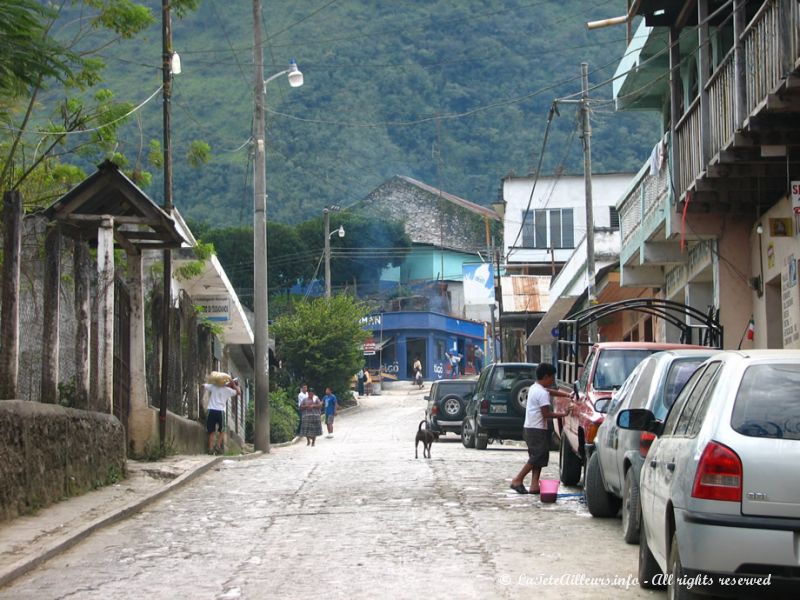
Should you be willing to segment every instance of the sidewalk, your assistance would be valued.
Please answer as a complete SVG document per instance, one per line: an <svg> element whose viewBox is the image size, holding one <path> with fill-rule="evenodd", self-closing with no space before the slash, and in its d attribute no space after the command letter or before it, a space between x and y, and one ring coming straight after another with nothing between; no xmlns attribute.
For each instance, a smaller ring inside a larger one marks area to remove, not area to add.
<svg viewBox="0 0 800 600"><path fill-rule="evenodd" d="M31 514L0 524L0 589L55 556L83 540L94 532L131 516L175 489L191 481L226 460L245 460L263 457L262 451L235 456L175 455L153 462L126 460L127 476L125 480L55 504ZM301 439L296 437L289 443L273 444L272 448L288 447ZM359 407L356 399L356 404L339 411L346 414Z"/></svg>
<svg viewBox="0 0 800 600"><path fill-rule="evenodd" d="M224 460L239 460L262 457L261 452L235 456L183 455L171 456L156 462L126 461L128 477L119 483L104 487L74 498L70 498L29 515L0 524L0 588L84 539L95 531L129 517L173 490L211 469Z"/></svg>

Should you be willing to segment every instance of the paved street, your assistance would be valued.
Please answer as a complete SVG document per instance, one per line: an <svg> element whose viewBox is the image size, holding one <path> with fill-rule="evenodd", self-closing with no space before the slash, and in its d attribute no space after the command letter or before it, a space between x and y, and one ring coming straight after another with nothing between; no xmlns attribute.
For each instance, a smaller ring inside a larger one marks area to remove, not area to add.
<svg viewBox="0 0 800 600"><path fill-rule="evenodd" d="M268 457L247 461L228 461L127 521L103 530L0 592L2 599L93 598L170 598L180 596L221 599L296 598L414 598L435 596L458 598L664 598L664 593L642 591L632 580L636 573L637 547L623 543L618 520L593 520L578 497L560 499L556 505L542 505L536 496L520 496L508 489L509 480L526 459L520 447L491 445L487 451L465 450L455 436L447 436L432 447L433 460L414 459L413 437L424 412L423 391L406 396L395 392L362 400L362 406L339 419L334 440L319 438L314 449L301 444L277 449ZM555 477L558 457L554 452L546 475Z"/></svg>

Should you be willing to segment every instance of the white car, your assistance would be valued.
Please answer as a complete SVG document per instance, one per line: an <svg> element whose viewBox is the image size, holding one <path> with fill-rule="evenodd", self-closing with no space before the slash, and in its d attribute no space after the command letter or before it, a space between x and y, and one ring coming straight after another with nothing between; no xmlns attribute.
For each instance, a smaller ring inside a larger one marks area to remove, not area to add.
<svg viewBox="0 0 800 600"><path fill-rule="evenodd" d="M667 587L671 599L695 598L698 592L773 598L782 595L800 599L800 351L767 350L722 352L704 362L687 382L662 424L648 409L621 410L616 419L621 428L650 431L657 435L646 457L640 480L642 520L639 560L639 582L644 587Z"/></svg>

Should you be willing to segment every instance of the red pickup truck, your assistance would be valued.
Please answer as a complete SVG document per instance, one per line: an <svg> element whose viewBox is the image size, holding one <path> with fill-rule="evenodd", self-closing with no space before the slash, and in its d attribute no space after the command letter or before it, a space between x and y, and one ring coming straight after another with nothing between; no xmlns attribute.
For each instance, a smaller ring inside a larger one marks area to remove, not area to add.
<svg viewBox="0 0 800 600"><path fill-rule="evenodd" d="M653 353L665 350L699 348L704 347L681 344L668 344L640 342L600 342L591 347L582 367L577 369L559 368L559 388L574 391L577 398L569 415L555 423L555 430L560 439L559 470L561 482L567 485L577 485L581 477L581 472L591 455L597 430L604 418L605 408L603 400L608 400L640 362ZM555 411L567 411L570 399L558 397L554 399ZM577 380L569 381L564 379L573 374L577 374Z"/></svg>

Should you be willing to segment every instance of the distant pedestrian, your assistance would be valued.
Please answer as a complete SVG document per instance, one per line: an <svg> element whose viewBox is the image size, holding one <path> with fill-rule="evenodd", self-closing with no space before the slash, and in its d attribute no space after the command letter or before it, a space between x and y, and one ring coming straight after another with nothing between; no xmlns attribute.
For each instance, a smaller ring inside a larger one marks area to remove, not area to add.
<svg viewBox="0 0 800 600"><path fill-rule="evenodd" d="M325 421L328 433L327 438L333 438L333 428L335 416L338 410L338 404L337 397L333 394L332 389L333 388L327 387L325 391L326 393L323 399L325 417Z"/></svg>
<svg viewBox="0 0 800 600"><path fill-rule="evenodd" d="M536 381L529 389L526 408L526 415L523 428L523 437L528 449L528 460L522 469L511 481L510 488L521 494L540 494L539 481L542 468L548 465L549 458L549 431L546 419L561 418L568 416L572 408L572 402L566 412L554 412L551 407L551 396L562 397L572 397L569 393L558 390L549 389L555 384L555 367L548 363L540 363L536 371ZM524 480L528 473L533 473L530 488L526 490Z"/></svg>
<svg viewBox="0 0 800 600"><path fill-rule="evenodd" d="M227 373L217 372L212 372L202 386L209 394L207 417L208 449L208 454L225 453L225 427L227 403L229 399L241 395L241 390L237 380L230 377Z"/></svg>
<svg viewBox="0 0 800 600"><path fill-rule="evenodd" d="M357 382L357 390L359 397L364 396L364 391L366 378L366 374L363 368L358 371L356 376Z"/></svg>
<svg viewBox="0 0 800 600"><path fill-rule="evenodd" d="M302 416L300 435L306 437L307 441L307 445L314 446L316 437L322 435L321 420L321 409L322 405L319 399L310 388L306 397L301 401L300 408Z"/></svg>
<svg viewBox="0 0 800 600"><path fill-rule="evenodd" d="M484 353L481 347L476 345L474 349L474 365L476 374L480 373L483 367Z"/></svg>
<svg viewBox="0 0 800 600"><path fill-rule="evenodd" d="M450 363L451 371L451 378L456 379L459 374L459 366L461 359L461 355L455 350L453 350L448 353L448 359Z"/></svg>
<svg viewBox="0 0 800 600"><path fill-rule="evenodd" d="M296 432L299 437L300 431L302 424L302 413L300 407L303 401L308 395L308 391L307 384L302 383L300 387L300 391L297 397L297 406L298 420Z"/></svg>

